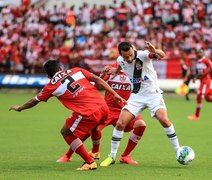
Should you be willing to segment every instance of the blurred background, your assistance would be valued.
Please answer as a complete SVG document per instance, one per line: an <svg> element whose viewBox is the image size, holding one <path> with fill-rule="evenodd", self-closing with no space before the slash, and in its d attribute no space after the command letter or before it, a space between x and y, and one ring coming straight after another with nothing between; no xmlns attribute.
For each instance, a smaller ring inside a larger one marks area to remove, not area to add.
<svg viewBox="0 0 212 180"><path fill-rule="evenodd" d="M105 65L115 62L118 55L117 46L120 41L129 41L136 45L136 49L144 49L145 40L152 42L156 47L161 48L166 52L166 56L163 60L153 62L155 68L158 74L160 80L171 80L169 85L176 85L175 80L183 79L182 68L184 63L190 68L193 61L197 60L196 51L203 49L206 56L212 59L212 0L129 0L125 1L121 0L79 0L75 1L65 0L0 0L0 86L21 85L30 85L35 84L39 86L46 83L45 75L42 68L43 63L48 59L58 59L64 69L80 66L98 75Z"/></svg>

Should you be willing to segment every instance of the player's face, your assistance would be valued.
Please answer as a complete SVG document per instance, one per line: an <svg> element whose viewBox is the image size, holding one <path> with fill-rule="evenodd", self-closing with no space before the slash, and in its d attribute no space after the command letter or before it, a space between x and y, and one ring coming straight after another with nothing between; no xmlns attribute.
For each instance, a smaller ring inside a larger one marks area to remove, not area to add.
<svg viewBox="0 0 212 180"><path fill-rule="evenodd" d="M204 52L201 48L201 50L199 50L197 54L198 56L198 58L202 58L204 56Z"/></svg>
<svg viewBox="0 0 212 180"><path fill-rule="evenodd" d="M121 51L121 56L123 57L124 61L129 62L127 63L132 63L132 62L134 58L134 52L133 48L130 48L129 51Z"/></svg>

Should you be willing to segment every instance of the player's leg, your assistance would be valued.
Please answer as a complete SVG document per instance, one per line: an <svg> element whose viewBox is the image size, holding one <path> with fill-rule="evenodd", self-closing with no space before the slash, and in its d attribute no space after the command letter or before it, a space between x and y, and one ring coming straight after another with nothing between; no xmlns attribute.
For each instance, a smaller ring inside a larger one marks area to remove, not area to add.
<svg viewBox="0 0 212 180"><path fill-rule="evenodd" d="M124 130L127 124L133 119L134 119L134 115L127 110L128 109L123 109L120 114L119 118L116 124L116 126L113 131L111 145L111 150L110 155L99 165L102 166L108 166L115 163L116 156L118 148L119 148L120 142L123 136Z"/></svg>
<svg viewBox="0 0 212 180"><path fill-rule="evenodd" d="M69 145L72 150L83 158L85 162L80 169L79 167L78 170L88 170L95 169L97 168L97 164L94 162L93 158L91 158L89 154L85 148L82 142L83 139L89 134L92 129L98 125L98 122L94 121L96 120L89 119L88 121L87 117L83 117L80 115L74 112L70 118L67 118L66 122L66 126L63 127L63 129L62 133L64 138ZM70 135L66 135L66 131L67 133L68 131L73 133Z"/></svg>
<svg viewBox="0 0 212 180"><path fill-rule="evenodd" d="M71 158L74 152L70 147L67 152L59 158L56 162L63 163L70 162L71 160ZM83 143L88 137L89 139L90 135L91 134L87 134L83 139L81 139ZM89 152L89 154L93 159L93 157ZM62 128L61 130L61 135L62 133Z"/></svg>
<svg viewBox="0 0 212 180"><path fill-rule="evenodd" d="M209 102L212 102L212 89L209 89L206 95L205 96L205 100Z"/></svg>
<svg viewBox="0 0 212 180"><path fill-rule="evenodd" d="M167 136L170 140L173 147L175 151L175 154L180 146L179 145L179 143L178 138L175 131L174 126L169 120L167 114L167 112L165 108L160 108L156 111L155 116L159 121L161 125L162 125Z"/></svg>
<svg viewBox="0 0 212 180"><path fill-rule="evenodd" d="M90 116L89 115L88 119L91 119L97 122L98 122L98 126L94 127L91 131L91 137L93 145L92 150L89 152L90 156L94 158L95 159L100 159L100 142L102 135L101 130L103 130L99 128L100 125L104 125L107 124L107 119L109 111L108 107L106 104L103 106L98 110ZM102 127L103 129L103 126Z"/></svg>
<svg viewBox="0 0 212 180"><path fill-rule="evenodd" d="M82 167L77 169L78 170L92 170L97 168L97 166L93 159L90 156L84 146L82 141L75 135L71 132L69 127L66 125L64 125L62 129L62 134L65 140L69 145L73 152L77 153L85 162Z"/></svg>
<svg viewBox="0 0 212 180"><path fill-rule="evenodd" d="M195 114L188 116L188 119L191 120L198 120L200 118L200 114L202 106L202 98L203 98L206 91L207 85L202 83L201 83L197 93L196 100L197 103L196 107Z"/></svg>
<svg viewBox="0 0 212 180"><path fill-rule="evenodd" d="M74 152L73 150L69 147L68 151L57 160L56 162L63 163L71 161L71 157ZM61 132L60 130L62 137L63 135L63 129L66 127L66 123L61 130Z"/></svg>
<svg viewBox="0 0 212 180"><path fill-rule="evenodd" d="M100 159L100 140L102 136L101 130L97 127L95 127L95 128L91 130L91 136L92 144L92 148L90 152L89 150L89 154L92 158L96 159Z"/></svg>
<svg viewBox="0 0 212 180"><path fill-rule="evenodd" d="M142 120L140 116L137 116L135 119L130 122L129 123L125 129L125 132L130 132L128 131L134 130L131 133L130 137L127 144L126 148L120 158L120 162L130 164L139 164L131 158L130 154L134 149L143 135L144 132L146 127L146 123Z"/></svg>

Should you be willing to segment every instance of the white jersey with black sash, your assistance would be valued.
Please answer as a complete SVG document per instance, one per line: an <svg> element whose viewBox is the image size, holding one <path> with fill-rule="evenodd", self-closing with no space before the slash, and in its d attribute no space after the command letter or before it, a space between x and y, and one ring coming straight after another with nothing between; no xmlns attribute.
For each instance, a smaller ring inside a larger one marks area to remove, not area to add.
<svg viewBox="0 0 212 180"><path fill-rule="evenodd" d="M159 87L157 75L152 63L152 61L150 58L150 52L147 50L137 50L139 51L135 51L135 57L132 63L125 62L122 56L120 56L117 58L117 62L121 67L124 73L128 76L130 80L133 85L133 88L132 93L155 93L157 92L162 93L162 91Z"/></svg>

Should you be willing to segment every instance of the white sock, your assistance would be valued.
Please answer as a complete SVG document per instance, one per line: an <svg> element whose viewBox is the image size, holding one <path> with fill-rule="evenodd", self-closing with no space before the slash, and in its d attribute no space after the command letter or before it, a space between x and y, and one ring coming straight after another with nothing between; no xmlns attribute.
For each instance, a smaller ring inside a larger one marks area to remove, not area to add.
<svg viewBox="0 0 212 180"><path fill-rule="evenodd" d="M123 136L124 132L125 131L120 131L115 128L114 127L112 138L111 145L111 149L110 156L115 160L118 148L119 148L120 142Z"/></svg>
<svg viewBox="0 0 212 180"><path fill-rule="evenodd" d="M169 127L168 128L164 128L165 132L166 132L166 134L170 140L175 151L176 152L178 151L176 150L180 147L178 139L175 132L173 124Z"/></svg>

